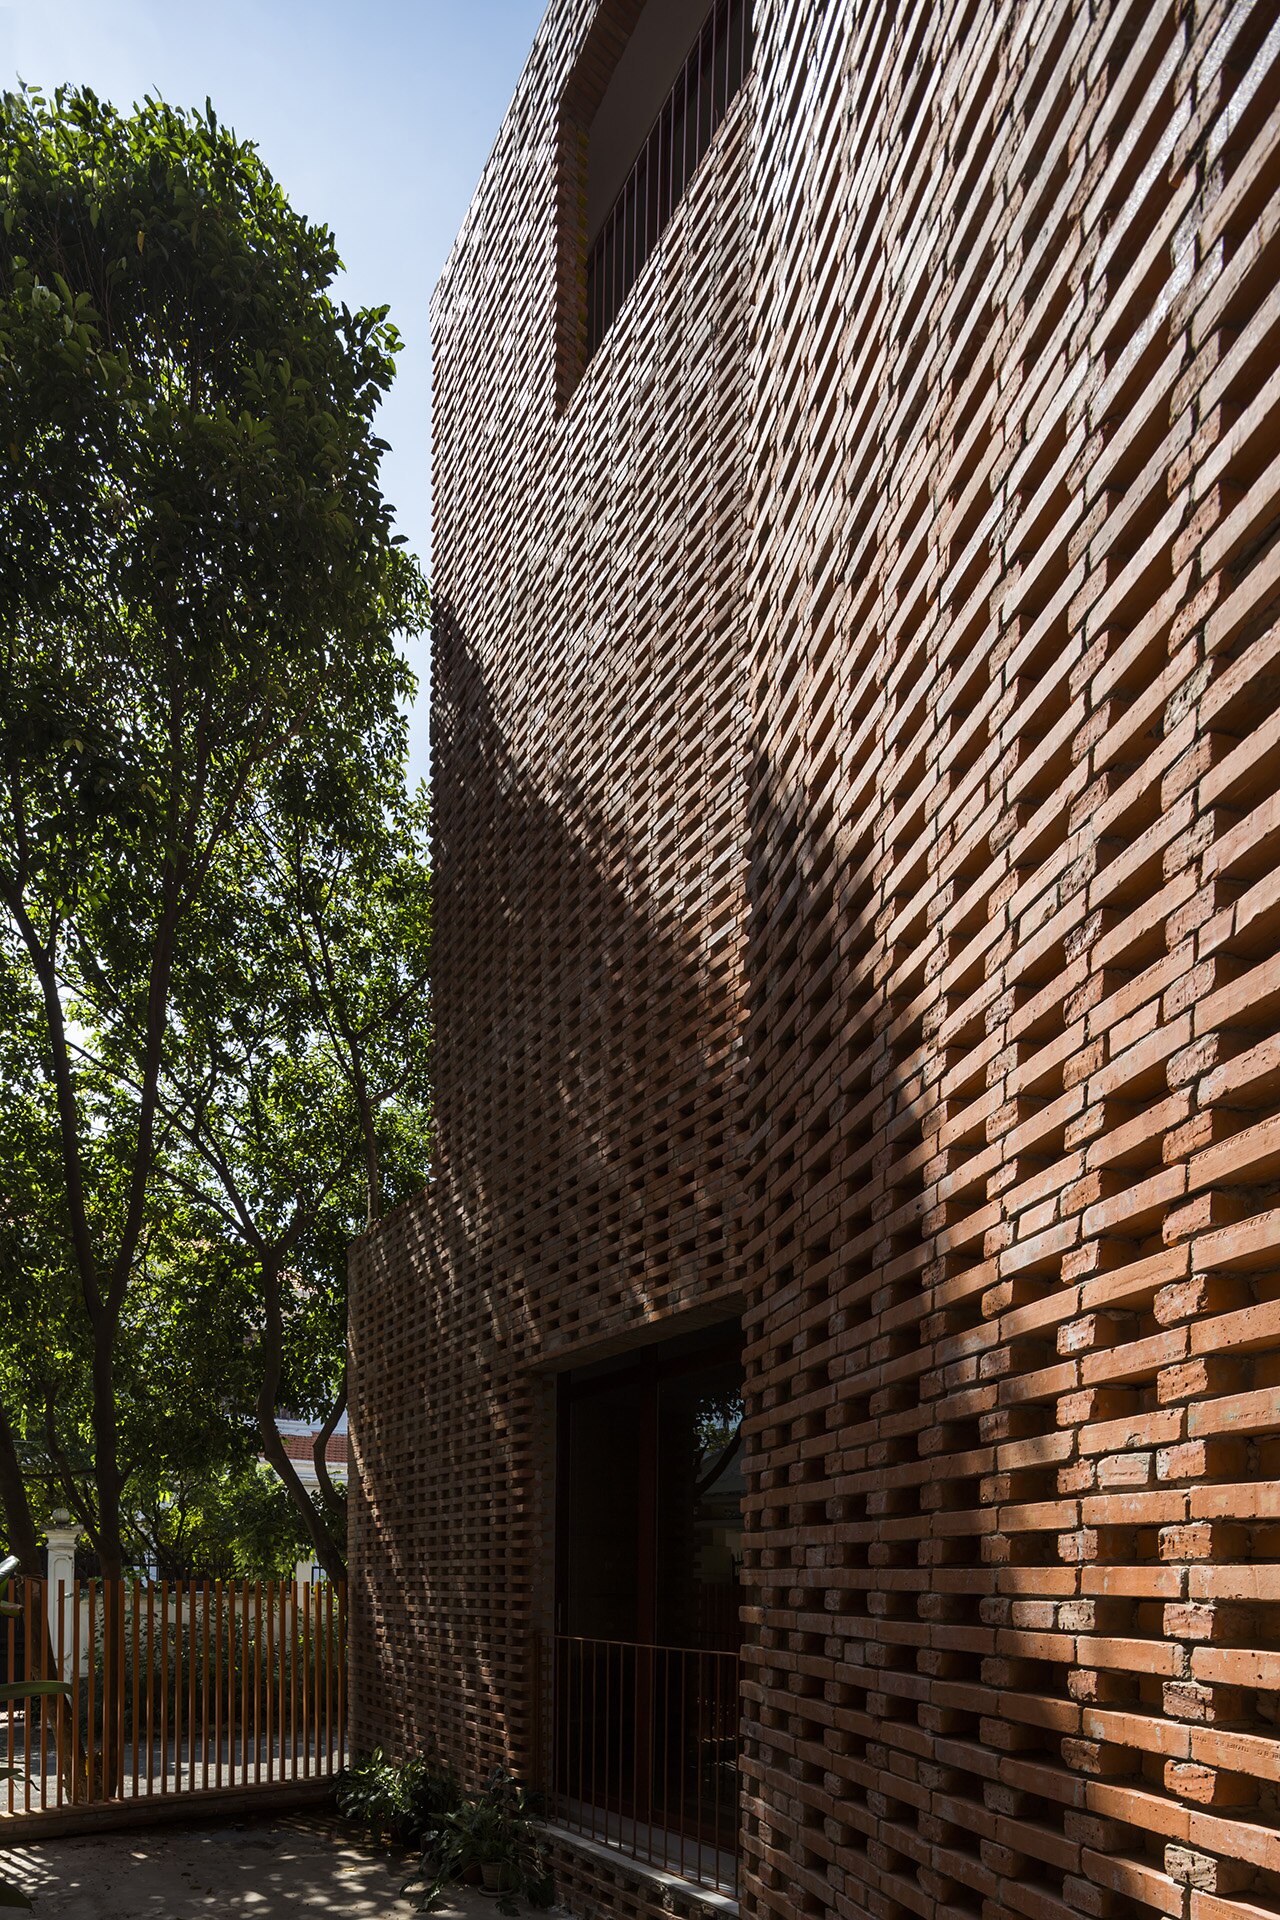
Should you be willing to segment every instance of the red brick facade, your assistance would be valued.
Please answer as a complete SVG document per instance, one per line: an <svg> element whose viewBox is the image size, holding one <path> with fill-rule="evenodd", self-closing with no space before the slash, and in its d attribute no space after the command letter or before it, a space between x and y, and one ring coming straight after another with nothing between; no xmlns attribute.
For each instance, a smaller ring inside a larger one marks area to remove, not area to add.
<svg viewBox="0 0 1280 1920"><path fill-rule="evenodd" d="M438 1158L429 1188L353 1254L353 1726L357 1743L438 1741L474 1774L496 1756L529 1762L532 1634L549 1619L555 1370L659 1331L741 1312L748 1339L749 1512L743 1907L754 1915L996 1920L1081 1915L1253 1920L1280 1912L1280 881L1280 295L1280 26L1271 4L755 4L755 69L610 335L584 372L578 308L582 135L637 7L553 0L436 299L436 760ZM583 1869L574 1901L633 1911Z"/></svg>

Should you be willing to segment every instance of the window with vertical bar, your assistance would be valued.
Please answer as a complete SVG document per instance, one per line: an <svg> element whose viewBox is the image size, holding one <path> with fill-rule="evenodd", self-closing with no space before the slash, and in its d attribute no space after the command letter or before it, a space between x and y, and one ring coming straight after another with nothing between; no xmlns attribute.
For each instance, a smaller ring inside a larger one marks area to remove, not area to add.
<svg viewBox="0 0 1280 1920"><path fill-rule="evenodd" d="M602 341L664 231L751 65L750 0L715 0L702 27L625 180L587 253L587 351L589 359Z"/></svg>

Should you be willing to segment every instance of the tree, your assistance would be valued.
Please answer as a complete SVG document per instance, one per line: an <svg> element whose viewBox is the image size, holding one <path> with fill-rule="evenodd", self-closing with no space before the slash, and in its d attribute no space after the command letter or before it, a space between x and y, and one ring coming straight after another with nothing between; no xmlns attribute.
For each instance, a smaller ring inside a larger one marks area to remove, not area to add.
<svg viewBox="0 0 1280 1920"><path fill-rule="evenodd" d="M345 1503L323 1468L324 1442L343 1411L347 1247L371 1217L418 1186L428 1150L430 879L425 856L426 803L391 787L383 794L356 793L302 816L264 803L218 865L184 928L174 971L173 1029L160 1096L160 1136L146 1238L122 1313L115 1370L126 1558L176 1562L198 1516L230 1515L259 1453L270 1458L293 1508L293 1524L335 1579L342 1574ZM0 1304L0 1412L11 1409L12 1470L37 1572L36 1524L54 1506L67 1506L94 1533L91 1361L73 1279L63 1264L58 1157L30 1033L11 1008L0 1050L27 1094L0 1112L0 1146L9 1175L8 1207L0 1214L0 1260L14 1277ZM112 1058L113 1035L81 1022L71 1042L84 1093L95 1091L92 1167L111 1163L112 1144L130 1116L129 1057ZM281 1411L326 1420L316 1444L318 1500L301 1480L277 1432Z"/></svg>
<svg viewBox="0 0 1280 1920"><path fill-rule="evenodd" d="M40 1577L41 1567L36 1516L27 1482L22 1444L30 1365L38 1358L41 1369L54 1346L45 1324L65 1300L68 1276L61 1260L55 1196L57 1181L56 1120L38 1066L39 1005L27 970L0 938L0 1083L6 1091L0 1105L0 1494L5 1516L5 1548L15 1554L25 1577Z"/></svg>
<svg viewBox="0 0 1280 1920"><path fill-rule="evenodd" d="M176 995L182 1038L166 1089L165 1119L185 1148L170 1176L255 1294L255 1408L260 1444L302 1517L317 1558L333 1579L345 1573L345 1509L325 1469L325 1443L345 1407L346 1270L349 1242L393 1203L420 1187L428 1152L431 918L425 794L407 797L396 782L374 789L348 771L298 807L286 790L258 809L253 831L237 845L237 867L189 924L188 935L204 953L224 955L219 970L192 959L182 967ZM313 1451L320 1499L313 1501L280 1440L276 1417L285 1409L324 1420Z"/></svg>
<svg viewBox="0 0 1280 1920"><path fill-rule="evenodd" d="M295 213L252 149L206 113L185 115L155 100L122 115L86 90L62 90L50 101L31 90L0 99L0 414L6 471L0 513L0 914L36 988L40 1062L56 1113L65 1266L75 1282L88 1357L92 1535L107 1576L123 1572L125 1480L118 1373L131 1291L141 1286L163 1224L157 1167L167 1149L166 1086L180 1036L174 1000L188 929L266 792L286 768L295 792L321 786L336 764L380 791L402 759L408 676L395 637L424 618L421 577L396 541L379 483L374 413L392 377L397 339L383 308L352 313L329 296L338 261L331 234Z"/></svg>
<svg viewBox="0 0 1280 1920"><path fill-rule="evenodd" d="M215 1474L161 1475L148 1472L140 1475L133 1489L133 1510L146 1555L161 1579L292 1579L297 1560L308 1551L306 1531L297 1509L275 1474L250 1457Z"/></svg>

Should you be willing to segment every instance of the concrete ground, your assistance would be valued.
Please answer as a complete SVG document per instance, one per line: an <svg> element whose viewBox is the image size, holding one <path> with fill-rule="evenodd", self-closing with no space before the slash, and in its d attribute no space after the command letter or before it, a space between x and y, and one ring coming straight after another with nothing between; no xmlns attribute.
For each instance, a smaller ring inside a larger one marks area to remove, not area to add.
<svg viewBox="0 0 1280 1920"><path fill-rule="evenodd" d="M404 1860L365 1844L324 1816L302 1816L271 1819L216 1822L34 1842L0 1852L0 1869L19 1883L33 1900L35 1920L207 1920L312 1920L407 1920L416 1909L398 1892L409 1871ZM452 1920L494 1920L494 1901L461 1888L440 1913Z"/></svg>

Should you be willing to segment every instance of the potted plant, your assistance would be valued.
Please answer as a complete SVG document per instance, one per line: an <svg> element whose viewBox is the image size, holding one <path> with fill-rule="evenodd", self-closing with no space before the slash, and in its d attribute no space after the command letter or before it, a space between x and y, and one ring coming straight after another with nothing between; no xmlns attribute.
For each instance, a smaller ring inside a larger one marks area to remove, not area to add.
<svg viewBox="0 0 1280 1920"><path fill-rule="evenodd" d="M389 1760L380 1747L369 1755L355 1760L339 1779L336 1796L339 1813L375 1837L398 1846L414 1846L458 1803L458 1789L448 1768L435 1759L417 1755L402 1763Z"/></svg>
<svg viewBox="0 0 1280 1920"><path fill-rule="evenodd" d="M420 1892L419 1909L428 1912L441 1903L445 1888L453 1881L477 1885L496 1896L499 1913L518 1915L520 1898L533 1907L548 1908L554 1900L554 1882L547 1854L526 1793L503 1768L494 1770L482 1794L464 1798L454 1809L443 1814L426 1835L421 1873L405 1890Z"/></svg>

